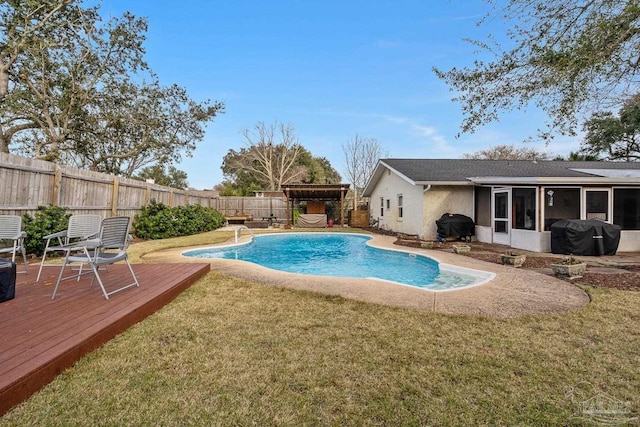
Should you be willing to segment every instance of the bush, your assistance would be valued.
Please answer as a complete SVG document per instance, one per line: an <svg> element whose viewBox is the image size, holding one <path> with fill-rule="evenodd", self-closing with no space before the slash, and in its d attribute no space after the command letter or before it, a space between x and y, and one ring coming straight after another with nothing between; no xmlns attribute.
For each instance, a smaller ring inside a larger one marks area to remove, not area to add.
<svg viewBox="0 0 640 427"><path fill-rule="evenodd" d="M50 205L48 206L39 206L33 218L26 214L23 217L23 229L26 233L25 246L27 253L34 254L39 256L44 253L46 242L42 237L66 229L70 215L65 208Z"/></svg>
<svg viewBox="0 0 640 427"><path fill-rule="evenodd" d="M148 239L160 239L195 234L216 229L222 226L224 222L224 217L218 211L198 205L191 205L174 207L172 208L153 200L148 206L143 208L141 213L137 215L134 220L135 233L137 237Z"/></svg>

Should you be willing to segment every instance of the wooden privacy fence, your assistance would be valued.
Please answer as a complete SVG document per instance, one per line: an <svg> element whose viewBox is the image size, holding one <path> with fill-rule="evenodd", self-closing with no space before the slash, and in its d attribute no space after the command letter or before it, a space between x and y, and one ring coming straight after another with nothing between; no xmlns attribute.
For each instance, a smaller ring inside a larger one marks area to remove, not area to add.
<svg viewBox="0 0 640 427"><path fill-rule="evenodd" d="M171 206L180 206L196 204L216 209L226 216L241 215L250 215L258 219L271 216L284 218L286 211L286 201L284 197L219 197L214 191L181 190L129 178L115 177L111 175L59 165L49 162L0 153L0 214L31 215L42 205L53 205L67 208L71 214L95 213L107 217L120 215L133 217L152 200Z"/></svg>

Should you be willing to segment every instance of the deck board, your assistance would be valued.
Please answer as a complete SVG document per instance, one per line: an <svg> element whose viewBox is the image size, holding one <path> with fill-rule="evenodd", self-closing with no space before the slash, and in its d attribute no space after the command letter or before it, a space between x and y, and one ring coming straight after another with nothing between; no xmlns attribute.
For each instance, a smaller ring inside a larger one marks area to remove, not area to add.
<svg viewBox="0 0 640 427"><path fill-rule="evenodd" d="M59 270L57 266L45 267L41 281L36 284L37 267L32 265L29 274L17 273L16 298L0 304L0 324L4 333L0 343L0 416L12 407L26 399L80 359L132 325L142 320L168 303L211 269L208 263L187 263L183 264L142 264L133 266L141 287L133 287L112 295L106 300L97 284L90 286L92 275L82 276L79 282L73 279L62 282L54 301L50 299ZM108 291L120 286L131 277L125 265L112 265L107 272L100 272Z"/></svg>

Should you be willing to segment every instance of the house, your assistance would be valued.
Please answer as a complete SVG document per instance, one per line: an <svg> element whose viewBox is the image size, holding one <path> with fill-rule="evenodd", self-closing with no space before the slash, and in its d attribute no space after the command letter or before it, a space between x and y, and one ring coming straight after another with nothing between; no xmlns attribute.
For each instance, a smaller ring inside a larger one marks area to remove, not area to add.
<svg viewBox="0 0 640 427"><path fill-rule="evenodd" d="M446 213L462 214L471 217L476 224L475 237L480 242L503 244L515 248L539 252L551 252L550 226L553 222L563 219L598 219L619 225L622 231L618 251L640 251L640 163L613 162L480 160L462 159L380 159L362 195L370 198L370 216L383 228L397 232L417 235L425 239L436 239L436 220Z"/></svg>

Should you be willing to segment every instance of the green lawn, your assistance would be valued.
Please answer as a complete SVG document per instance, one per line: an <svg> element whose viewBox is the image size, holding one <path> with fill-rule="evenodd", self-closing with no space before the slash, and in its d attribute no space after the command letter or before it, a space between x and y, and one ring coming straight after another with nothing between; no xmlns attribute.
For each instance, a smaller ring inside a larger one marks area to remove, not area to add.
<svg viewBox="0 0 640 427"><path fill-rule="evenodd" d="M167 306L85 358L36 395L0 419L0 425L350 425L588 425L577 405L601 392L625 403L625 407L637 413L640 408L640 292L588 289L594 302L579 312L558 316L531 317L503 320L436 314L347 300L343 298L253 284L212 272Z"/></svg>

